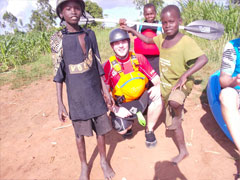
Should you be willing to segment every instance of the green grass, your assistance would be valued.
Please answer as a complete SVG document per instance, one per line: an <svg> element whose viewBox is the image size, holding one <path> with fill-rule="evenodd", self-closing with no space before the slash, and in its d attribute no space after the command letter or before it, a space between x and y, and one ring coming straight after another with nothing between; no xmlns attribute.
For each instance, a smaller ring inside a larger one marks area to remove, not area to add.
<svg viewBox="0 0 240 180"><path fill-rule="evenodd" d="M49 32L28 32L28 33L0 36L0 86L7 84L11 84L11 88L17 88L28 84L45 76L50 76L53 70L49 44L49 38L56 29ZM225 28L225 34L218 40L211 41L192 36L206 54L209 60L208 64L194 75L197 81L196 82L201 85L202 92L204 92L206 88L209 76L214 72L220 68L223 49L226 43L230 40L240 36L240 31L240 6L231 5L227 8L208 1L192 0L178 0L182 10L182 17L186 25L195 20L204 19L216 21L223 24ZM109 44L109 32L113 29L109 28L96 28L93 29L96 35L100 54L103 63L114 54L112 49ZM131 50L133 46L131 42Z"/></svg>
<svg viewBox="0 0 240 180"><path fill-rule="evenodd" d="M5 84L10 84L10 88L13 89L20 88L20 87L28 85L35 81L40 79L43 77L50 75L52 72L52 63L50 54L46 54L48 55L43 55L39 57L39 59L34 62L19 66L13 70L6 72L0 74L0 86L7 85Z"/></svg>

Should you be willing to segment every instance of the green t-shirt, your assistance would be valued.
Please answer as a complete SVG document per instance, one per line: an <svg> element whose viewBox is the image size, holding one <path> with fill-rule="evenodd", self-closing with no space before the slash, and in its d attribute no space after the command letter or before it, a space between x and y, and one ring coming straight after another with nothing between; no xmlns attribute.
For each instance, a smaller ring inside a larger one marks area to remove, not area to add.
<svg viewBox="0 0 240 180"><path fill-rule="evenodd" d="M184 35L173 47L169 48L162 48L162 44L165 38L165 34L161 34L153 38L154 42L158 47L160 52L159 63L160 72L161 86L161 92L164 99L166 99L169 95L173 86L177 83L180 77L194 64L196 59L200 56L204 54L204 53L196 43L193 39L188 36ZM193 84L193 77L188 77L188 81L186 83L184 87L185 91L189 94L191 91Z"/></svg>

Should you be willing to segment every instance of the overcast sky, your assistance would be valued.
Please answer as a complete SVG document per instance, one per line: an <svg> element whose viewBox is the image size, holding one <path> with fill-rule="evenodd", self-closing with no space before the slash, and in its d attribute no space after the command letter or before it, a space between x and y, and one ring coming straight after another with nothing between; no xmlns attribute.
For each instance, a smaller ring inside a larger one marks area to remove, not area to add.
<svg viewBox="0 0 240 180"><path fill-rule="evenodd" d="M140 10L137 10L132 2L132 0L92 0L92 1L97 3L103 10L103 14L108 16L108 18L113 19L125 18L129 20L130 21L134 21L141 18L140 14ZM36 8L36 4L37 0L0 0L0 21L2 21L2 17L3 15L6 11L10 12L19 19L23 20L23 24L25 24L29 23L29 19L31 15L31 11ZM52 6L55 10L56 4L56 0L49 0L49 1ZM168 4L172 3L176 3L176 0L167 0ZM109 26L113 26L116 24L109 24ZM0 32L2 32L1 28Z"/></svg>
<svg viewBox="0 0 240 180"><path fill-rule="evenodd" d="M140 19L141 19L140 12L140 10L137 10L132 2L132 0L92 0L92 1L97 3L103 10L103 11L104 16L106 14L108 18L117 20L120 18L125 18L130 21L134 21ZM3 15L6 11L10 12L19 19L23 20L23 24L25 24L29 23L29 19L31 15L31 11L36 8L36 4L37 0L0 0L0 21L2 21L2 17ZM167 4L177 4L177 0L164 0L166 5ZM56 4L56 0L49 0L50 3L55 10ZM109 26L113 26L116 24L109 24ZM0 30L0 34L2 32L1 28ZM224 0L219 0L222 1L226 1Z"/></svg>

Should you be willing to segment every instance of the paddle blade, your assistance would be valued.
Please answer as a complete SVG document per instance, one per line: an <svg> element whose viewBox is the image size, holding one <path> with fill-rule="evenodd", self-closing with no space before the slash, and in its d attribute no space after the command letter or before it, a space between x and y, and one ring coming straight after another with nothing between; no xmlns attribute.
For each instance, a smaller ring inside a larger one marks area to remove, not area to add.
<svg viewBox="0 0 240 180"><path fill-rule="evenodd" d="M224 27L223 25L219 23L214 21L204 20L198 20L191 23L184 27L184 31L185 30L189 33L197 36L203 38L211 40L215 40L219 38L223 35L224 31Z"/></svg>

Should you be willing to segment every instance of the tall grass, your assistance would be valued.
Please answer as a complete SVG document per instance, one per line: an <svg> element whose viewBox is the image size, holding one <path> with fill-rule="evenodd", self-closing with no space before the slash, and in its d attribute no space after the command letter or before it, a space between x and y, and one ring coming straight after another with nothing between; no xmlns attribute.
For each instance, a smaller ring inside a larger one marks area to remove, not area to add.
<svg viewBox="0 0 240 180"><path fill-rule="evenodd" d="M0 86L9 82L14 84L14 88L28 83L40 78L46 74L52 74L52 63L50 53L49 37L58 29L54 29L47 32L34 32L10 34L2 36L0 36ZM220 67L222 54L224 45L230 40L240 36L240 7L232 5L225 7L208 1L192 0L179 0L179 4L181 7L181 12L184 23L186 25L195 20L203 19L216 21L223 24L225 28L225 33L220 39L212 41L192 36L203 50L209 59L209 63L200 71L195 76L202 81L203 89L205 88L210 75ZM102 29L97 27L93 28L98 42L99 51L101 56L102 62L105 62L109 57L113 55L113 52L109 44L109 32L113 29L109 28Z"/></svg>
<svg viewBox="0 0 240 180"><path fill-rule="evenodd" d="M3 36L0 36L0 51L1 49L0 58L0 72L5 72L11 69L13 69L20 65L36 61L39 57L41 54L50 53L49 39L50 33L44 32L31 32L27 33L23 33L11 34Z"/></svg>
<svg viewBox="0 0 240 180"><path fill-rule="evenodd" d="M110 28L103 29L93 28L92 30L95 32L98 44L98 46L101 58L103 63L108 60L109 57L113 55L114 55L114 54L111 47L109 43L109 34L112 29Z"/></svg>
<svg viewBox="0 0 240 180"><path fill-rule="evenodd" d="M226 34L227 34L232 38L235 36L240 36L240 7L239 5L229 4L228 6L220 5L215 2L210 1L194 0L179 0L178 2L180 6L182 11L181 14L185 24L186 25L196 20L211 20L216 21L224 25Z"/></svg>

